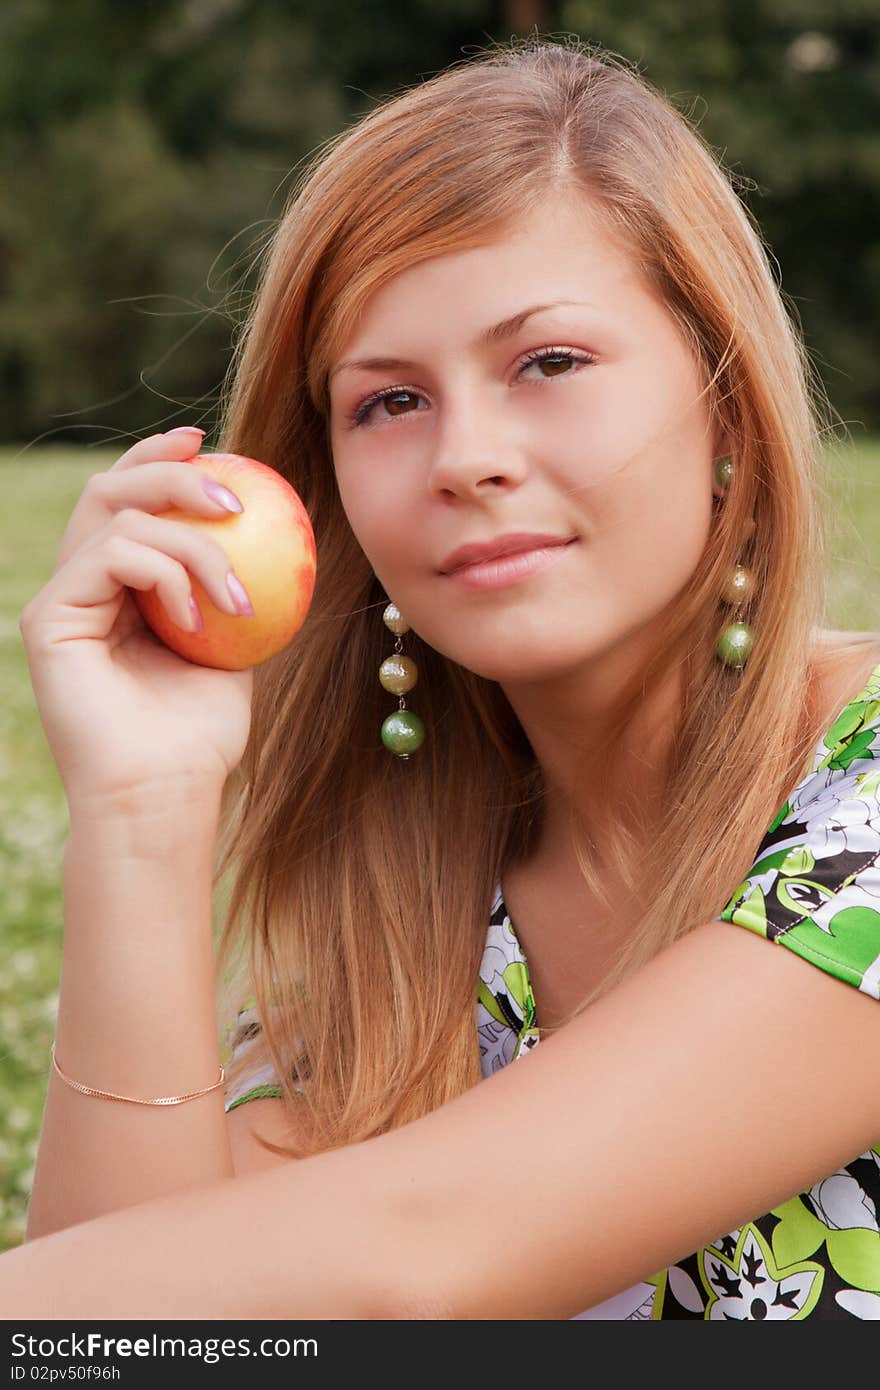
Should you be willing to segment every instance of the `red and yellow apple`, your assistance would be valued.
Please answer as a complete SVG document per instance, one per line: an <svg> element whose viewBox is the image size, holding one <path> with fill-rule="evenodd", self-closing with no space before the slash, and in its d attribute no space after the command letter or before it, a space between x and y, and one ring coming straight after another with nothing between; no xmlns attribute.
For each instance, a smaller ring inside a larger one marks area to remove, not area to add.
<svg viewBox="0 0 880 1390"><path fill-rule="evenodd" d="M260 664L286 647L302 626L311 603L316 575L316 546L309 516L297 492L276 470L252 458L229 453L199 454L188 461L234 492L246 509L241 513L219 514L216 520L173 507L158 515L183 522L216 538L228 554L231 565L250 597L255 616L236 616L219 609L197 578L191 574L192 590L204 618L204 632L187 632L173 623L155 590L130 590L143 619L159 639L178 654L199 665L237 671Z"/></svg>

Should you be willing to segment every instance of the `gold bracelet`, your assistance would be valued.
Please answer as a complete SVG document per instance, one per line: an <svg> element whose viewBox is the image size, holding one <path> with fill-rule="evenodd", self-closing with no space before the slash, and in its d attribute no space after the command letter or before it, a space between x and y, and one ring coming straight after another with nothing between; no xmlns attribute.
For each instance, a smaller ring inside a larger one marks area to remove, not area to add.
<svg viewBox="0 0 880 1390"><path fill-rule="evenodd" d="M54 1040L51 1046L52 1061L56 1071L69 1086L84 1094L107 1099L145 1105L164 1106L182 1103L214 1090L223 1085L225 1080L225 1070L221 1064L220 1071L220 1079L214 1085L180 1096L142 1100L104 1091L86 1086L67 1076L60 1068L55 1053L55 1045Z"/></svg>

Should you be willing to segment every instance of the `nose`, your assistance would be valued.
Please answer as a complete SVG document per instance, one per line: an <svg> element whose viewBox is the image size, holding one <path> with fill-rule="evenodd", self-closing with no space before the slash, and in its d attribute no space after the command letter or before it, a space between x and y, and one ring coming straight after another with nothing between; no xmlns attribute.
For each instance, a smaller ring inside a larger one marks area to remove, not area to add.
<svg viewBox="0 0 880 1390"><path fill-rule="evenodd" d="M495 488L518 486L523 480L525 467L522 449L509 435L510 426L502 421L499 414L493 414L485 394L478 400L479 393L475 390L447 403L439 427L436 431L428 476L428 487L433 494L448 498L452 496L471 497Z"/></svg>

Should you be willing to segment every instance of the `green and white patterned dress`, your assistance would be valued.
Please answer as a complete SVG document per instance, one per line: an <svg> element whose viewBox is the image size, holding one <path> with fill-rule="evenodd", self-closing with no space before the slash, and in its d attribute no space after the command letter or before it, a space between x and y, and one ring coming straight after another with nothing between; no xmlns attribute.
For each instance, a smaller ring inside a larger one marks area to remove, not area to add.
<svg viewBox="0 0 880 1390"><path fill-rule="evenodd" d="M779 810L758 847L753 864L718 919L743 926L873 997L880 1000L880 665L857 696L844 708L817 746L812 767ZM880 1135L876 1145L806 1191L622 1293L577 1315L579 1319L616 1320L681 1319L747 1320L816 1318L880 1320ZM484 1078L539 1046L540 1035L527 962L506 907L500 880L495 887L477 994L477 1027ZM264 1067L227 1098L226 1110L260 1096L282 1094L272 1070ZM239 1013L235 1045L244 1048L260 1027L251 1007Z"/></svg>

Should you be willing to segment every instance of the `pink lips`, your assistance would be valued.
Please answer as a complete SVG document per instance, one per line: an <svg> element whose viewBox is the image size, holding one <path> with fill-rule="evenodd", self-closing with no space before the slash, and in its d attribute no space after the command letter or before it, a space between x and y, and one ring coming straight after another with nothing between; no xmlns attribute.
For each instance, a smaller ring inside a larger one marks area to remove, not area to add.
<svg viewBox="0 0 880 1390"><path fill-rule="evenodd" d="M484 542L479 542L463 545L451 553L442 563L439 573L450 574L463 567L513 554L567 545L574 537L539 533L515 532L496 537Z"/></svg>
<svg viewBox="0 0 880 1390"><path fill-rule="evenodd" d="M575 537L569 542L559 542L534 549L507 554L460 566L445 576L449 581L467 589L500 589L521 581L559 562L576 541Z"/></svg>

